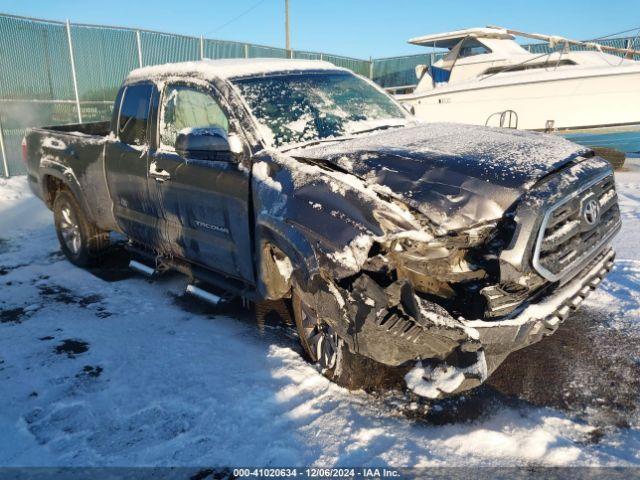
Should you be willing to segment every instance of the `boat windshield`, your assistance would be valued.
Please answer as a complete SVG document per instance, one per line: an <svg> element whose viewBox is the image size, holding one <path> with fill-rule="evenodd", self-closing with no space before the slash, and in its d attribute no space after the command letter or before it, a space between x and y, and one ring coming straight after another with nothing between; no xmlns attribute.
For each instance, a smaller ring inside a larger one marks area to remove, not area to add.
<svg viewBox="0 0 640 480"><path fill-rule="evenodd" d="M234 80L261 128L263 135L274 147L333 138L406 124L407 116L399 105L387 95L364 80L349 72L334 71L290 73Z"/></svg>
<svg viewBox="0 0 640 480"><path fill-rule="evenodd" d="M492 53L492 51L485 45L476 39L475 38L467 37L460 42L460 47L459 52L457 56L459 58L464 58L479 55Z"/></svg>
<svg viewBox="0 0 640 480"><path fill-rule="evenodd" d="M449 52L445 55L439 66L433 65L428 68L434 85L444 84L449 82L453 70L458 60L469 57L493 53L490 48L476 38L469 36L463 38L456 44L449 48Z"/></svg>

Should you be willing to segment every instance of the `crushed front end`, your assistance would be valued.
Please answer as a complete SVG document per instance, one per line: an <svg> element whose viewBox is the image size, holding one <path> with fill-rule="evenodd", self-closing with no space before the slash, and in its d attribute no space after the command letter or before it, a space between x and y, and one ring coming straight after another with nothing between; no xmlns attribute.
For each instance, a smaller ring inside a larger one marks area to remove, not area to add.
<svg viewBox="0 0 640 480"><path fill-rule="evenodd" d="M408 388L421 396L436 398L473 388L481 384L511 352L532 344L553 333L598 285L612 268L615 255L609 244L621 226L612 168L604 159L592 158L587 162L578 161L544 178L531 188L500 218L478 223L472 227L454 231L442 229L430 239L418 235L392 236L374 239L358 272L328 283L318 282L316 294L318 308L353 351L387 365L407 368L405 379Z"/></svg>

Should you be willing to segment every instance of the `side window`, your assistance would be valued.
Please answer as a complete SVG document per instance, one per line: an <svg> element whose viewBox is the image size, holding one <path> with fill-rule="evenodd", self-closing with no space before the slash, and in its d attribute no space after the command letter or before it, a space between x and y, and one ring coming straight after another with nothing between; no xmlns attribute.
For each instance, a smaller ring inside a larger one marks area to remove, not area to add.
<svg viewBox="0 0 640 480"><path fill-rule="evenodd" d="M141 84L127 87L125 91L120 112L118 124L118 136L121 141L130 145L143 145L147 143L146 137L149 114L149 109L153 87L151 84Z"/></svg>
<svg viewBox="0 0 640 480"><path fill-rule="evenodd" d="M181 85L169 85L165 91L161 114L160 137L160 145L171 149L175 148L175 143L178 132L186 128L203 128L217 126L227 131L229 127L228 119L216 100L212 95L192 87Z"/></svg>

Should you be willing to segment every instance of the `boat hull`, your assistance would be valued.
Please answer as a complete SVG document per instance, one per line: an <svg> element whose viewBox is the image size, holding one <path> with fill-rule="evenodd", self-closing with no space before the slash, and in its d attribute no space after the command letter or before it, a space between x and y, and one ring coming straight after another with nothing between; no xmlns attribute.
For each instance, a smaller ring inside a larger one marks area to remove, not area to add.
<svg viewBox="0 0 640 480"><path fill-rule="evenodd" d="M493 86L489 80L484 85L482 80L464 85L438 87L432 90L396 97L404 104L411 107L417 116L427 122L452 122L494 126L500 126L531 130L562 130L594 128L636 124L640 123L640 71L634 67L633 71L607 75L518 82L513 84L503 83ZM518 116L502 116L501 112L512 111Z"/></svg>

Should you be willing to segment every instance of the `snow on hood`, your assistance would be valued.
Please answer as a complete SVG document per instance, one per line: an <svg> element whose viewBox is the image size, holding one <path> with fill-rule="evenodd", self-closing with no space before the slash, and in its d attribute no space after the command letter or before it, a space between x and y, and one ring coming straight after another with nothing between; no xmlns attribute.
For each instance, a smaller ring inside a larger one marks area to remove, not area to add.
<svg viewBox="0 0 640 480"><path fill-rule="evenodd" d="M318 146L297 149L287 152L290 156L326 162L355 175L369 183L383 186L390 195L407 203L424 214L433 222L453 229L466 228L478 223L500 218L513 202L542 178L589 150L557 136L527 132L458 124L424 124L419 126L396 129Z"/></svg>

